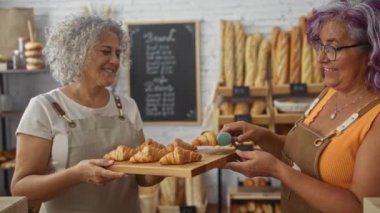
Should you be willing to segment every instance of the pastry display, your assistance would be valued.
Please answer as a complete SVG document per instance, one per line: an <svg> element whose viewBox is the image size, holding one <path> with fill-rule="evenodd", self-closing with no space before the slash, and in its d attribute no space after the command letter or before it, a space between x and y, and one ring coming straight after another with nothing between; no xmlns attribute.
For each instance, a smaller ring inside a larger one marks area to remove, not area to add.
<svg viewBox="0 0 380 213"><path fill-rule="evenodd" d="M111 160L120 161L128 161L132 163L146 163L157 162L161 160L167 154L175 152L174 156L175 155L181 156L181 160L173 160L168 157L169 159L163 161L165 165L182 164L201 160L201 154L196 153L197 147L191 144L187 143L181 139L177 138L174 139L173 143L166 146L159 143L150 138L143 143L141 145L134 149L124 145L119 145L116 149L112 150L104 155L103 158ZM204 137L210 137L208 132ZM184 155L186 159L182 159ZM192 157L188 159L187 157Z"/></svg>
<svg viewBox="0 0 380 213"><path fill-rule="evenodd" d="M33 41L35 42L27 42L25 45L25 52L24 52L26 59L26 69L29 70L40 70L44 68L44 62L42 58L42 53L43 45L39 42Z"/></svg>

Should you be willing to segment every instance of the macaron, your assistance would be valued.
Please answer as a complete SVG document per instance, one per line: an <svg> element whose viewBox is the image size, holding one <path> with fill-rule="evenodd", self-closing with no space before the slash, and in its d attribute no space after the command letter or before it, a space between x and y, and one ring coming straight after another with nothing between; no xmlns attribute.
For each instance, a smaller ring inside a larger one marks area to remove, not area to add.
<svg viewBox="0 0 380 213"><path fill-rule="evenodd" d="M217 145L223 146L232 144L233 138L230 133L226 132L221 132L217 134L217 139L216 137L217 143Z"/></svg>

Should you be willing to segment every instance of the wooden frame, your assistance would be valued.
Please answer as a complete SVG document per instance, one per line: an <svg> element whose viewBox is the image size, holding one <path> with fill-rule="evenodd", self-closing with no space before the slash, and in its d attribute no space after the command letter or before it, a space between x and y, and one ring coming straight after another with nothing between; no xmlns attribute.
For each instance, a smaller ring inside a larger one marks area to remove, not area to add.
<svg viewBox="0 0 380 213"><path fill-rule="evenodd" d="M195 119L187 120L160 120L148 121L144 119L145 114L145 108L140 110L144 123L144 124L151 125L199 125L201 122L201 109L200 86L200 22L197 20L181 20L183 21L146 22L139 22L127 23L127 26L130 32L131 42L132 44L133 40L133 33L130 28L133 27L140 27L142 28L152 26L167 26L180 24L185 25L186 29L191 33L191 36L195 36L194 41L194 54L194 68L195 68L194 72L195 78L194 77L195 84L193 89L195 94L191 96L191 98L195 97L195 108L192 112L191 110L185 115L178 115L181 116L195 116ZM133 96L132 87L133 63L138 63L133 61L132 61L127 74L130 82L127 82L129 95L136 100L136 97ZM182 97L175 97L175 104L186 100L186 96ZM195 32L191 32L190 31L194 25ZM133 52L131 52L131 61L132 57ZM187 25L191 25L191 27L186 26ZM135 102L139 105L138 101ZM143 70L137 70L141 72ZM141 102L140 100L140 105L142 105ZM172 69L175 71L175 68ZM146 95L146 93L143 94ZM175 115L173 116L179 116Z"/></svg>

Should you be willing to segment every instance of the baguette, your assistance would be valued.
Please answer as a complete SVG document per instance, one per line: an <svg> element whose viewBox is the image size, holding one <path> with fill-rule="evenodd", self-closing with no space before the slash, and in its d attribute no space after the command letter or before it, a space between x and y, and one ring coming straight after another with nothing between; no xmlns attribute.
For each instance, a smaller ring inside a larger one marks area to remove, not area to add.
<svg viewBox="0 0 380 213"><path fill-rule="evenodd" d="M267 79L267 75L269 60L271 44L270 43L268 40L263 40L260 45L260 47L258 55L258 68L256 80L254 85L257 87L262 87L266 85L267 84L266 79Z"/></svg>
<svg viewBox="0 0 380 213"><path fill-rule="evenodd" d="M225 47L223 65L225 73L226 85L228 87L233 87L235 82L235 60L234 56L235 52L234 33L234 27L232 23L228 22L226 22L225 29L224 47Z"/></svg>
<svg viewBox="0 0 380 213"><path fill-rule="evenodd" d="M244 52L246 36L244 32L242 24L240 22L236 22L234 23L235 41L235 69L236 67L235 74L235 86L242 86L244 82L244 56L245 50Z"/></svg>
<svg viewBox="0 0 380 213"><path fill-rule="evenodd" d="M287 32L281 31L279 35L277 47L278 51L277 52L277 57L278 61L277 68L275 75L278 80L276 83L279 85L286 84L288 83L289 67L289 35Z"/></svg>
<svg viewBox="0 0 380 213"><path fill-rule="evenodd" d="M277 84L278 80L277 76L272 74L275 72L273 70L277 69L278 58L277 51L278 39L280 32L281 31L279 27L276 26L272 28L271 39L271 67L272 73L271 78L273 83L276 84Z"/></svg>
<svg viewBox="0 0 380 213"><path fill-rule="evenodd" d="M290 63L289 78L289 82L292 83L300 83L301 79L301 66L302 46L302 37L300 27L294 26L291 32L290 41L291 41L290 48Z"/></svg>

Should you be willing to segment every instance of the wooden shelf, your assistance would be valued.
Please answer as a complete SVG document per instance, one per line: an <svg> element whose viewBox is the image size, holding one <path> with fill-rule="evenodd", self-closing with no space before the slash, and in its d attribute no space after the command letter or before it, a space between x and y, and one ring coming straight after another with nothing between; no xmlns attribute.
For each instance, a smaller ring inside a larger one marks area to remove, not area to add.
<svg viewBox="0 0 380 213"><path fill-rule="evenodd" d="M269 90L268 87L250 87L250 96L259 96L264 97L268 95L269 94ZM233 89L232 87L220 86L217 89L217 94L221 96L228 97L232 97L233 95Z"/></svg>
<svg viewBox="0 0 380 213"><path fill-rule="evenodd" d="M274 112L274 119L276 124L293 124L299 119L300 119L303 114L301 113L280 113L275 107Z"/></svg>
<svg viewBox="0 0 380 213"><path fill-rule="evenodd" d="M290 85L288 84L286 85L279 85L273 86L273 95L290 95ZM307 90L308 94L317 94L321 92L325 87L323 84L308 84L307 86Z"/></svg>
<svg viewBox="0 0 380 213"><path fill-rule="evenodd" d="M23 112L21 111L7 111L1 112L0 110L0 117L10 117L22 115Z"/></svg>
<svg viewBox="0 0 380 213"><path fill-rule="evenodd" d="M0 70L0 74L21 74L28 73L26 74L40 73L47 72L47 70L46 69L42 70L31 70L22 69L18 70Z"/></svg>
<svg viewBox="0 0 380 213"><path fill-rule="evenodd" d="M264 114L260 115L256 115L250 117L252 118L252 123L259 125L268 125L270 122L270 118L268 114ZM235 119L234 115L221 115L218 117L218 121L219 125L224 125L222 124L230 123L235 121Z"/></svg>
<svg viewBox="0 0 380 213"><path fill-rule="evenodd" d="M278 189L278 191L264 192L241 192L236 188L229 188L228 193L230 199L233 200L280 200L281 198L281 193Z"/></svg>

